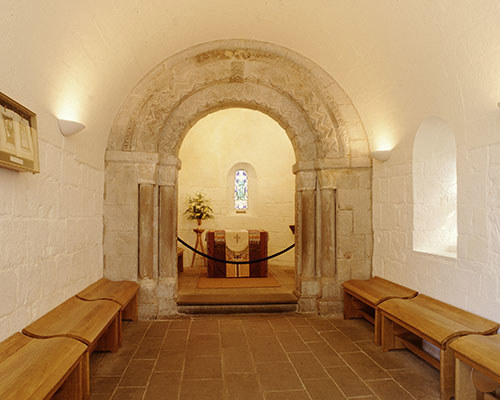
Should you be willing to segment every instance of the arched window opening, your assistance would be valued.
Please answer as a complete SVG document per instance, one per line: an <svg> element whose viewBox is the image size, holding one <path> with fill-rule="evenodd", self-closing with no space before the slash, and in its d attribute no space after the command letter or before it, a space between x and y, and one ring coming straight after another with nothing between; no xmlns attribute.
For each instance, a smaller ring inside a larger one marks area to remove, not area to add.
<svg viewBox="0 0 500 400"><path fill-rule="evenodd" d="M235 172L234 183L234 206L237 211L246 211L248 207L248 176L246 170L240 169Z"/></svg>
<svg viewBox="0 0 500 400"><path fill-rule="evenodd" d="M431 117L424 120L417 131L413 152L413 208L413 250L452 257L456 257L457 235L457 184L456 161L456 143L454 134L445 121L436 117Z"/></svg>

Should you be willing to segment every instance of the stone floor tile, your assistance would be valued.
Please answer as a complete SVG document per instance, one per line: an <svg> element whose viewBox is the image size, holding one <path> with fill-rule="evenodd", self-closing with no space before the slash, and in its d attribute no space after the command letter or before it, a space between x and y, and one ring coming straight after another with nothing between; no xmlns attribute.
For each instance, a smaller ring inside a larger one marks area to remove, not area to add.
<svg viewBox="0 0 500 400"><path fill-rule="evenodd" d="M90 384L92 388L92 393L97 394L107 394L111 395L114 391L120 381L120 377L102 377L90 376Z"/></svg>
<svg viewBox="0 0 500 400"><path fill-rule="evenodd" d="M346 397L368 396L373 394L367 386L363 382L350 368L346 367L335 367L331 368L327 368L327 372Z"/></svg>
<svg viewBox="0 0 500 400"><path fill-rule="evenodd" d="M186 330L190 328L191 323L191 319L189 318L181 318L183 319L178 319L170 321L169 327L168 330Z"/></svg>
<svg viewBox="0 0 500 400"><path fill-rule="evenodd" d="M169 326L170 322L171 321L153 321L150 326L146 333L146 338L155 337L159 337L163 338L165 335Z"/></svg>
<svg viewBox="0 0 500 400"><path fill-rule="evenodd" d="M255 318L243 320L243 324L244 328L247 337L270 336L274 336L274 331L271 326L267 319L256 317Z"/></svg>
<svg viewBox="0 0 500 400"><path fill-rule="evenodd" d="M161 350L167 350L165 351L173 350L177 351L186 347L188 335L188 330L171 330L169 329L165 337Z"/></svg>
<svg viewBox="0 0 500 400"><path fill-rule="evenodd" d="M390 374L393 378L399 384L418 400L439 400L440 398L439 374L437 374L437 379L430 380L429 377L418 371L412 370L398 370L396 371L391 371Z"/></svg>
<svg viewBox="0 0 500 400"><path fill-rule="evenodd" d="M90 400L110 400L111 398L111 394L105 394L95 393L91 393L90 396Z"/></svg>
<svg viewBox="0 0 500 400"><path fill-rule="evenodd" d="M291 363L287 362L273 362L271 363L261 363L256 365L257 373L260 382L264 391L283 390L293 390L302 389L302 386L298 377Z"/></svg>
<svg viewBox="0 0 500 400"><path fill-rule="evenodd" d="M367 381L365 382L373 391L380 400L392 400L396 399L399 400L413 400L412 396L397 383L392 379L386 379L388 380L383 380Z"/></svg>
<svg viewBox="0 0 500 400"><path fill-rule="evenodd" d="M274 318L268 318L268 320L271 325L275 331L289 331L293 330L293 327L291 323L285 318L280 317L276 317Z"/></svg>
<svg viewBox="0 0 500 400"><path fill-rule="evenodd" d="M323 340L316 329L312 326L297 326L296 329L301 338L304 342L312 342L323 341Z"/></svg>
<svg viewBox="0 0 500 400"><path fill-rule="evenodd" d="M306 392L303 390L297 390L293 391L285 391L269 392L265 393L265 399L268 400L308 400L310 399Z"/></svg>
<svg viewBox="0 0 500 400"><path fill-rule="evenodd" d="M309 394L313 400L344 400L345 398L343 394L332 380L328 378L329 379L324 379L302 380Z"/></svg>
<svg viewBox="0 0 500 400"><path fill-rule="evenodd" d="M249 343L252 354L256 363L261 362L270 362L289 361L285 353L282 349L280 344L275 336L267 336L269 337L248 338Z"/></svg>
<svg viewBox="0 0 500 400"><path fill-rule="evenodd" d="M294 315L292 316L288 316L288 319L292 325L297 326L308 326L309 324L306 317L298 315Z"/></svg>
<svg viewBox="0 0 500 400"><path fill-rule="evenodd" d="M384 379L389 378L389 375L369 358L367 355L361 352L354 353L345 353L341 355L347 365L351 367L354 371L361 379L365 380Z"/></svg>
<svg viewBox="0 0 500 400"><path fill-rule="evenodd" d="M244 346L242 347L231 347L223 349L222 354L222 359L223 369L224 373L254 373L255 369L252 357L248 346Z"/></svg>
<svg viewBox="0 0 500 400"><path fill-rule="evenodd" d="M190 335L188 340L186 354L187 357L221 356L220 335L210 334L205 335L197 334L193 334L195 335Z"/></svg>
<svg viewBox="0 0 500 400"><path fill-rule="evenodd" d="M221 334L224 333L233 333L241 335L244 335L243 322L240 320L220 320L219 323L220 330Z"/></svg>
<svg viewBox="0 0 500 400"><path fill-rule="evenodd" d="M98 365L93 371L93 374L97 376L121 376L125 370L129 363L132 356L131 354L122 354L119 352L117 353L109 353L105 355Z"/></svg>
<svg viewBox="0 0 500 400"><path fill-rule="evenodd" d="M247 339L243 329L242 332L236 331L231 332L227 331L222 331L220 335L221 339L221 344L222 348L237 347L247 346Z"/></svg>
<svg viewBox="0 0 500 400"><path fill-rule="evenodd" d="M339 356L327 343L323 341L324 342L313 342L307 343L308 347L324 367L331 367L344 366L345 364L343 360Z"/></svg>
<svg viewBox="0 0 500 400"><path fill-rule="evenodd" d="M311 326L314 327L315 330L319 332L324 331L337 330L337 328L327 319L323 317L308 317L306 319Z"/></svg>
<svg viewBox="0 0 500 400"><path fill-rule="evenodd" d="M334 332L336 331L331 332L321 332L321 335L328 343L337 353L354 352L359 351L359 348L347 337L340 332Z"/></svg>
<svg viewBox="0 0 500 400"><path fill-rule="evenodd" d="M405 369L411 367L411 362L405 357L401 354L406 352L406 350L397 350L393 351L383 352L381 346L376 346L371 339L368 341L362 341L356 342L356 345L366 354L379 365L384 369L389 370Z"/></svg>
<svg viewBox="0 0 500 400"><path fill-rule="evenodd" d="M184 365L184 361L186 357L186 354L184 350L174 351L164 351L160 352L157 361L155 368L155 372L165 372L182 371Z"/></svg>
<svg viewBox="0 0 500 400"><path fill-rule="evenodd" d="M351 327L347 326L339 326L338 329L345 335L349 337L351 341L372 340L373 342L374 336L374 327L370 323L362 321L365 323L355 326Z"/></svg>
<svg viewBox="0 0 500 400"><path fill-rule="evenodd" d="M118 388L115 392L112 398L112 400L142 400L143 398L144 393L145 389L144 387L140 388L136 387L132 388Z"/></svg>
<svg viewBox="0 0 500 400"><path fill-rule="evenodd" d="M308 348L304 342L298 334L294 331L277 331L276 334L283 347L286 352L301 352L308 351Z"/></svg>
<svg viewBox="0 0 500 400"><path fill-rule="evenodd" d="M134 359L156 359L157 357L163 342L163 337L146 337L142 341L134 355Z"/></svg>
<svg viewBox="0 0 500 400"><path fill-rule="evenodd" d="M225 374L224 378L226 394L228 400L262 400L263 396L257 378L256 374L243 374Z"/></svg>
<svg viewBox="0 0 500 400"><path fill-rule="evenodd" d="M222 372L221 357L195 357L191 358L187 357L185 361L184 374L184 379L217 379L222 378Z"/></svg>
<svg viewBox="0 0 500 400"><path fill-rule="evenodd" d="M179 400L219 400L223 399L223 384L222 380L183 380L181 384L181 391L180 395Z"/></svg>
<svg viewBox="0 0 500 400"><path fill-rule="evenodd" d="M119 385L121 386L128 387L146 386L150 376L154 365L154 360L132 360L127 368Z"/></svg>
<svg viewBox="0 0 500 400"><path fill-rule="evenodd" d="M161 372L159 373L153 373L150 380L144 399L145 400L177 400L179 395L181 376L181 372Z"/></svg>
<svg viewBox="0 0 500 400"><path fill-rule="evenodd" d="M212 319L202 319L198 320L193 320L191 324L191 334L219 334L219 324L218 320Z"/></svg>
<svg viewBox="0 0 500 400"><path fill-rule="evenodd" d="M309 353L290 353L289 357L302 380L307 379L312 379L329 378L325 370L312 353L308 352Z"/></svg>

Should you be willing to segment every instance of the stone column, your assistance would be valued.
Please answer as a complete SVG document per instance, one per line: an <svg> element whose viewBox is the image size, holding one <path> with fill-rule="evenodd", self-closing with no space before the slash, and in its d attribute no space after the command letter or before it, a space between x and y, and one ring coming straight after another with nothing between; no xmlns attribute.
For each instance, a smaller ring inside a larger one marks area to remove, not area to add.
<svg viewBox="0 0 500 400"><path fill-rule="evenodd" d="M316 224L315 220L316 208L316 172L313 170L302 170L295 166L293 171L296 175L296 208L297 212L296 217L296 249L298 281L298 286L297 291L300 296L299 303L299 310L302 312L314 312L316 309L316 298L319 288L317 280L316 265Z"/></svg>
<svg viewBox="0 0 500 400"><path fill-rule="evenodd" d="M139 279L148 278L153 280L154 274L154 184L140 184L139 187Z"/></svg>
<svg viewBox="0 0 500 400"><path fill-rule="evenodd" d="M321 294L318 300L318 310L320 314L326 314L339 313L341 306L339 287L336 276L336 264L337 260L336 249L336 202L338 173L332 169L324 169L318 171L318 180L320 195L320 202L321 206L318 212L318 228L319 232L318 239L319 252L318 267L320 274Z"/></svg>
<svg viewBox="0 0 500 400"><path fill-rule="evenodd" d="M177 271L177 212L178 208L177 195L178 170L180 169L180 160L174 156L168 156L160 162L159 172L159 274L157 294L159 304L159 317L170 314L176 311Z"/></svg>

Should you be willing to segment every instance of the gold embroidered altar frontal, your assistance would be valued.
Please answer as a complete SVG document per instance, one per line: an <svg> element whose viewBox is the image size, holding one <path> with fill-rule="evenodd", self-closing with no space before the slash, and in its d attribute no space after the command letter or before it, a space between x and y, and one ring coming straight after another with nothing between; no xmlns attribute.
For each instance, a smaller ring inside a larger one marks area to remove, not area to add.
<svg viewBox="0 0 500 400"><path fill-rule="evenodd" d="M207 244L207 253L211 256L221 260L234 261L251 261L267 257L268 247L268 232L260 230L242 230L238 231L220 230L208 231L206 236ZM267 260L261 262L249 264L242 264L238 265L208 260L207 271L207 277L212 278L239 277L268 277L268 265Z"/></svg>

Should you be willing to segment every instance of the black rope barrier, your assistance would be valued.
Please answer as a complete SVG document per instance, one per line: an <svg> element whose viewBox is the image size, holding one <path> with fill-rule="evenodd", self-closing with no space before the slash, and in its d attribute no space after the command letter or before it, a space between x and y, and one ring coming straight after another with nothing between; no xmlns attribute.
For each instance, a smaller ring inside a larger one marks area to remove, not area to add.
<svg viewBox="0 0 500 400"><path fill-rule="evenodd" d="M182 244L197 254L214 261L231 264L235 264L239 265L244 264L249 264L256 263L268 260L276 257L280 255L285 253L295 247L295 243L291 245L285 249L278 252L270 256L263 258L255 260L247 261L236 261L222 260L201 252L191 246L181 239L182 238L177 237L177 240Z"/></svg>

